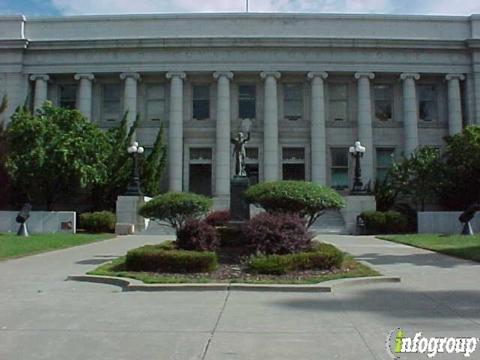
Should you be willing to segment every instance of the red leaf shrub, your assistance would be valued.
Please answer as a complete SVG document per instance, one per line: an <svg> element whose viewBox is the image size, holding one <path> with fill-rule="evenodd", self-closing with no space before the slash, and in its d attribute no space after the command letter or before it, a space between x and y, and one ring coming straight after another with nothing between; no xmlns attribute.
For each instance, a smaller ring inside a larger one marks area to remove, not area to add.
<svg viewBox="0 0 480 360"><path fill-rule="evenodd" d="M219 210L211 212L206 216L205 221L206 223L212 226L226 226L230 219L230 214L229 210Z"/></svg>
<svg viewBox="0 0 480 360"><path fill-rule="evenodd" d="M264 212L257 215L242 226L242 233L245 243L249 245L254 252L266 255L277 254L287 254L310 250L311 246L312 234L307 231L305 227L305 220L301 219L298 215L281 213L273 214Z"/></svg>
<svg viewBox="0 0 480 360"><path fill-rule="evenodd" d="M187 250L206 251L213 251L218 247L219 243L218 235L215 228L204 221L200 221L196 219L189 219L178 231L176 244L179 249Z"/></svg>

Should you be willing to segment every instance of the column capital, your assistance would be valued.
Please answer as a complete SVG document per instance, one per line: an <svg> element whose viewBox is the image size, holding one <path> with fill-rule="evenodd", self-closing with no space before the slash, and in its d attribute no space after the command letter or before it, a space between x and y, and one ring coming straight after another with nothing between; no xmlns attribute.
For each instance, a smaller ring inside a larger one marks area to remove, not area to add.
<svg viewBox="0 0 480 360"><path fill-rule="evenodd" d="M47 81L51 80L50 79L49 75L45 74L33 74L29 77L31 81L42 80Z"/></svg>
<svg viewBox="0 0 480 360"><path fill-rule="evenodd" d="M448 81L458 79L456 80L461 80L461 81L465 80L465 76L463 74L457 73L450 73L445 76L445 79Z"/></svg>
<svg viewBox="0 0 480 360"><path fill-rule="evenodd" d="M171 72L167 72L166 74L166 78L169 79L173 78L174 77L178 77L182 79L185 79L186 77L186 73L181 71L173 71Z"/></svg>
<svg viewBox="0 0 480 360"><path fill-rule="evenodd" d="M409 79L418 80L420 79L420 74L416 73L403 73L401 74L400 75L400 79L403 80Z"/></svg>
<svg viewBox="0 0 480 360"><path fill-rule="evenodd" d="M131 78L137 81L140 80L140 74L135 72L125 72L120 74L120 79L124 80L128 78Z"/></svg>
<svg viewBox="0 0 480 360"><path fill-rule="evenodd" d="M74 79L77 80L86 79L92 81L95 79L94 74L90 73L79 73L74 75Z"/></svg>
<svg viewBox="0 0 480 360"><path fill-rule="evenodd" d="M307 73L307 77L308 79L321 78L323 80L327 79L328 77L328 73L326 72L309 72Z"/></svg>
<svg viewBox="0 0 480 360"><path fill-rule="evenodd" d="M357 72L354 74L354 78L358 80L359 79L365 77L371 80L373 80L375 78L375 74L371 72Z"/></svg>
<svg viewBox="0 0 480 360"><path fill-rule="evenodd" d="M229 79L232 79L234 75L233 72L229 71L218 71L213 73L213 78L215 79L219 79L221 77L225 77Z"/></svg>
<svg viewBox="0 0 480 360"><path fill-rule="evenodd" d="M263 71L260 73L260 77L263 79L267 79L265 78L270 77L272 76L277 79L279 79L281 77L281 73L277 71Z"/></svg>

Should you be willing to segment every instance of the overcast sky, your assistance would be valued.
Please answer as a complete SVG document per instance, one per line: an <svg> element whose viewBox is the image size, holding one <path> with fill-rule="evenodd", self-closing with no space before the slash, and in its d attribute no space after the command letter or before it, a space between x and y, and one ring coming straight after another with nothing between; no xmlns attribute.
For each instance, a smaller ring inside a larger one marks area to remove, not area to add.
<svg viewBox="0 0 480 360"><path fill-rule="evenodd" d="M134 13L198 12L234 12L245 11L246 0L0 0L0 14L49 15L113 14ZM303 12L358 13L418 14L469 15L473 13L480 13L480 0L370 0L249 0L250 12Z"/></svg>

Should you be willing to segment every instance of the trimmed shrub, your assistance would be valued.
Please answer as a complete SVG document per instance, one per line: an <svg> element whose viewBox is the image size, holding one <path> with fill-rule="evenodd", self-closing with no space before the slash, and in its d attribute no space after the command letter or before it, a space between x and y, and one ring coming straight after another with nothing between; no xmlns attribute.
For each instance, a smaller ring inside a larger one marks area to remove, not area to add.
<svg viewBox="0 0 480 360"><path fill-rule="evenodd" d="M207 251L213 251L218 247L219 243L218 235L216 229L205 221L201 221L196 219L190 219L178 230L176 243L177 247L184 250Z"/></svg>
<svg viewBox="0 0 480 360"><path fill-rule="evenodd" d="M215 270L217 266L217 255L213 252L202 252L182 250L167 250L156 245L148 245L128 251L125 262L126 271L164 272L171 273L184 273L207 272Z"/></svg>
<svg viewBox="0 0 480 360"><path fill-rule="evenodd" d="M220 247L241 247L248 252L247 245L244 238L242 233L242 229L235 227L231 227L225 226L227 227L219 227L216 229L220 239Z"/></svg>
<svg viewBox="0 0 480 360"><path fill-rule="evenodd" d="M228 223L230 219L230 214L229 210L218 210L216 211L211 212L206 216L205 221L206 223L212 226L226 226Z"/></svg>
<svg viewBox="0 0 480 360"><path fill-rule="evenodd" d="M277 254L285 254L309 250L311 247L312 234L307 231L305 227L305 221L298 216L293 214L280 214L260 213L251 219L242 226L242 235L244 243L251 248L253 252L266 255Z"/></svg>
<svg viewBox="0 0 480 360"><path fill-rule="evenodd" d="M247 267L249 271L261 274L281 275L293 271L316 270L329 270L333 268L340 268L344 257L343 253L332 245L326 244L321 244L315 247L314 251L283 255L276 255L260 256L254 257L247 262Z"/></svg>
<svg viewBox="0 0 480 360"><path fill-rule="evenodd" d="M266 182L257 184L251 187L245 192L245 196L248 201L262 208L271 213L295 213L306 220L306 226L309 227L314 223L317 218L323 214L324 210L342 208L344 204L342 197L335 191L327 187L321 186L312 182L300 181L275 181L273 182Z"/></svg>
<svg viewBox="0 0 480 360"><path fill-rule="evenodd" d="M398 233L402 233L407 232L409 227L408 220L404 215L396 211L389 211L385 212L375 211L366 211L361 213L361 217L365 222L366 234L379 234Z"/></svg>
<svg viewBox="0 0 480 360"><path fill-rule="evenodd" d="M79 215L80 228L81 228L88 232L95 233L110 232L114 232L115 228L116 218L114 213L107 211L102 211L100 212L84 213Z"/></svg>
<svg viewBox="0 0 480 360"><path fill-rule="evenodd" d="M156 196L140 208L139 213L141 216L159 221L163 221L167 222L177 231L185 224L188 219L197 218L203 216L212 207L212 200L209 198L202 195L190 193L170 192Z"/></svg>

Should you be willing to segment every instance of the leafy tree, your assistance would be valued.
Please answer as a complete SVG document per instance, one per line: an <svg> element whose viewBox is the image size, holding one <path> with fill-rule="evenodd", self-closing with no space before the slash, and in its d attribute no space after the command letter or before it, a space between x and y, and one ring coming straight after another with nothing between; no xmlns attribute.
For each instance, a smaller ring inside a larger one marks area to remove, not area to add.
<svg viewBox="0 0 480 360"><path fill-rule="evenodd" d="M109 146L106 135L93 124L83 117L79 111L54 107L47 101L40 110L34 114L20 107L13 115L6 132L9 148L9 152L6 162L6 168L12 182L24 192L30 202L41 204L50 211L62 195L72 196L80 189L96 183L102 183L107 179L106 156Z"/></svg>
<svg viewBox="0 0 480 360"><path fill-rule="evenodd" d="M114 210L117 197L125 192L130 181L133 167L133 162L131 157L126 150L133 140L133 135L139 124L139 117L138 115L133 125L128 130L127 115L129 113L125 113L119 127L107 131L108 141L110 145L107 156L107 167L108 181L96 185L92 190L92 201L96 210ZM166 163L166 147L163 140L164 132L163 124L158 133L151 152L148 156L139 158L139 166L142 192L150 196L154 196L160 194L160 182Z"/></svg>
<svg viewBox="0 0 480 360"><path fill-rule="evenodd" d="M418 148L409 158L399 162L394 162L389 170L388 175L392 184L393 192L409 197L412 202L415 203L417 209L424 211L426 202L435 200L438 196L441 186L444 169L438 149L432 146L424 146Z"/></svg>
<svg viewBox="0 0 480 360"><path fill-rule="evenodd" d="M480 125L472 125L466 127L463 132L446 138L445 163L444 175L441 190L441 200L444 205L453 210L465 210L469 205L480 201Z"/></svg>

